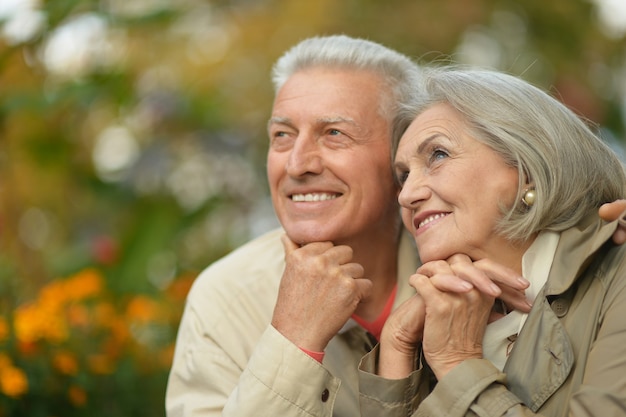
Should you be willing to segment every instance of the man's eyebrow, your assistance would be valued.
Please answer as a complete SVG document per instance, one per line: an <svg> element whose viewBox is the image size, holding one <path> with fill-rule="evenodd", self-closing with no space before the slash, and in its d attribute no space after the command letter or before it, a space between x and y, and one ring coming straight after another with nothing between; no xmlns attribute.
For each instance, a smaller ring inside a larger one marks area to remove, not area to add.
<svg viewBox="0 0 626 417"><path fill-rule="evenodd" d="M336 123L346 123L358 127L358 125L354 119L341 116L335 117L324 117L316 119L316 123L320 125L324 125ZM267 125L268 129L272 124L279 124L283 125L292 126L292 122L290 118L277 116L269 118Z"/></svg>
<svg viewBox="0 0 626 417"><path fill-rule="evenodd" d="M348 118L340 116L336 116L338 117L327 117L321 118L316 121L321 124L342 123L346 123L354 125L358 125L357 124L352 118Z"/></svg>
<svg viewBox="0 0 626 417"><path fill-rule="evenodd" d="M283 117L272 117L268 120L267 125L268 129L271 125L276 124L291 125L291 121L289 118Z"/></svg>

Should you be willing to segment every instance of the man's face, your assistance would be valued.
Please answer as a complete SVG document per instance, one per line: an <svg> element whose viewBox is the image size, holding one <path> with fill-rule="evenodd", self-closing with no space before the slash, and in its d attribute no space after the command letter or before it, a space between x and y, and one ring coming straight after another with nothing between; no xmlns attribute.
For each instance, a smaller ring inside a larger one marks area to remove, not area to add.
<svg viewBox="0 0 626 417"><path fill-rule="evenodd" d="M317 68L299 72L289 79L277 94L268 128L270 140L267 164L268 176L274 208L282 225L291 239L301 244L316 241L331 241L337 244L348 244L355 239L375 239L396 225L398 219L397 192L391 169L390 148L390 123L379 114L382 86L379 77L368 72Z"/></svg>

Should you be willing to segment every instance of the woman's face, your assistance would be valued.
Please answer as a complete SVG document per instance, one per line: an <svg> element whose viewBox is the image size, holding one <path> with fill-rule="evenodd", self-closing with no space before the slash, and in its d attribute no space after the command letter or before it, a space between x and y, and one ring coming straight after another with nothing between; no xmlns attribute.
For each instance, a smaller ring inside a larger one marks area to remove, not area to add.
<svg viewBox="0 0 626 417"><path fill-rule="evenodd" d="M422 262L445 259L457 253L463 253L475 260L487 257L505 264L510 264L511 255L518 256L507 240L495 233L496 224L502 216L501 206L508 208L514 205L518 184L518 173L516 168L506 164L503 158L489 147L470 136L468 127L462 115L447 104L437 104L425 111L413 121L400 141L394 166L396 174L403 186L399 196L404 225L414 236Z"/></svg>

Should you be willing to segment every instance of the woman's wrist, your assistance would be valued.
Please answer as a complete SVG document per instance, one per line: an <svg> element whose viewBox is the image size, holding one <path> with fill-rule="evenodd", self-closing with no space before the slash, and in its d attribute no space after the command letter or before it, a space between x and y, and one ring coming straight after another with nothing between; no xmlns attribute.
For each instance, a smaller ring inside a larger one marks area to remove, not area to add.
<svg viewBox="0 0 626 417"><path fill-rule="evenodd" d="M407 352L399 352L392 349L385 349L381 346L379 357L379 361L377 373L380 376L387 379L402 379L408 377L411 372L413 372L414 368L416 350L411 355Z"/></svg>

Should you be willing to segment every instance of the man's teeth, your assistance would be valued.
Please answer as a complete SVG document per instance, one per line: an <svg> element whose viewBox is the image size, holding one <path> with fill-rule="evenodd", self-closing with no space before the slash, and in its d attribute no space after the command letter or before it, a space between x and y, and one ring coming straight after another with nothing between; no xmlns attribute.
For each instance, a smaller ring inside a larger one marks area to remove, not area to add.
<svg viewBox="0 0 626 417"><path fill-rule="evenodd" d="M441 213L439 214L437 214L430 216L419 223L418 228L420 228L433 221L446 216L448 214Z"/></svg>
<svg viewBox="0 0 626 417"><path fill-rule="evenodd" d="M335 194L328 194L324 193L320 194L315 193L310 193L306 194L295 194L291 197L293 201L298 202L305 202L322 201L335 199L338 196Z"/></svg>

